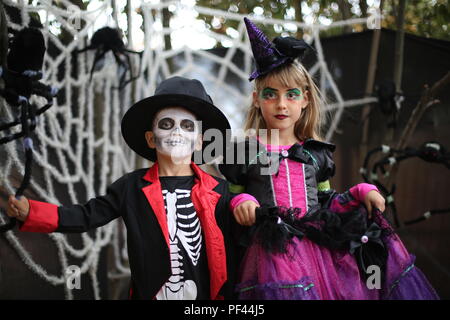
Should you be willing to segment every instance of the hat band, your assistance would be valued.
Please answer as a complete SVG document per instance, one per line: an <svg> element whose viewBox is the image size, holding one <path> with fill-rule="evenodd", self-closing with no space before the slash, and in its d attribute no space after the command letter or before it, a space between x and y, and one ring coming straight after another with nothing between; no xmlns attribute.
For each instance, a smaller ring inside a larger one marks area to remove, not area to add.
<svg viewBox="0 0 450 320"><path fill-rule="evenodd" d="M259 71L269 71L266 69L271 69L269 68L277 66L279 65L274 65L281 60L290 57L284 56L282 56L278 54L275 55L272 55L261 58L256 62L258 72Z"/></svg>

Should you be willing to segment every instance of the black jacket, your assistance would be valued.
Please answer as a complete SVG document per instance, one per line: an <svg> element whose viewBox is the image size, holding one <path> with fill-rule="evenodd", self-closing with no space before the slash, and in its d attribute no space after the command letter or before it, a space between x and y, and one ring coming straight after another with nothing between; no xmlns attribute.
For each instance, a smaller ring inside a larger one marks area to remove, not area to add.
<svg viewBox="0 0 450 320"><path fill-rule="evenodd" d="M275 161L271 158L273 155L267 151L265 147L254 138L250 137L241 142L235 143L229 146L235 150L227 150L227 155L233 155L233 162L219 165L220 171L232 185L236 193L244 192L250 194L256 198L262 207L271 207L275 205L274 200L274 195L270 180L271 175L275 173L278 169L276 165L281 160ZM332 144L311 139L307 139L302 145L294 144L288 151L285 157L305 164L305 181L309 206L314 207L318 205L317 183L326 181L334 175L335 170L335 166L332 155L336 147ZM276 171L270 174L266 174L272 170ZM278 157L278 153L274 155Z"/></svg>
<svg viewBox="0 0 450 320"><path fill-rule="evenodd" d="M171 274L168 228L162 193L158 175L158 166L156 162L150 169L141 169L125 175L108 187L106 195L93 198L83 205L61 206L30 200L30 214L20 229L24 231L47 232L80 233L106 224L115 218L122 217L127 229L128 251L132 282L132 299L153 299L161 287L169 278ZM210 299L232 298L235 272L234 244L230 235L231 224L235 222L229 208L230 195L227 181L209 175L201 170L197 165L191 164L196 176L191 197L202 227L205 241L210 280Z"/></svg>

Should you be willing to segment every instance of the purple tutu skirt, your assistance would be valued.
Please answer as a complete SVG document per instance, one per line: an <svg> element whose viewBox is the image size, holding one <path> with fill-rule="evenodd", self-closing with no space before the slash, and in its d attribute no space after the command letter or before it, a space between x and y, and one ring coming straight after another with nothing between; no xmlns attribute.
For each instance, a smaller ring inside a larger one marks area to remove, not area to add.
<svg viewBox="0 0 450 320"><path fill-rule="evenodd" d="M249 246L240 267L240 281L236 288L239 299L248 300L262 299L269 300L375 300L381 299L392 300L430 300L439 299L438 295L420 270L414 265L415 257L409 254L397 235L393 232L383 240L388 247L388 257L384 279L378 284L371 277L366 281L361 275L354 256L348 252L327 249L316 244L306 238L300 240L294 237L292 242L288 244L287 252L274 254L266 252L259 244L255 243Z"/></svg>

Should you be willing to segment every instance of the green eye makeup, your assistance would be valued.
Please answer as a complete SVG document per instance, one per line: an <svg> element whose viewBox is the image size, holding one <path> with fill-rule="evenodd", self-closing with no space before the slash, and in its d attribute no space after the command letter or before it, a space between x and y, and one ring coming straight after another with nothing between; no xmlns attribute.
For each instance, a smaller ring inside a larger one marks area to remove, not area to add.
<svg viewBox="0 0 450 320"><path fill-rule="evenodd" d="M287 95L287 97L296 100L300 100L302 97L302 91L299 89L296 88L288 90Z"/></svg>
<svg viewBox="0 0 450 320"><path fill-rule="evenodd" d="M284 96L289 99L292 100L301 100L303 96L302 92L299 88L288 89ZM260 98L265 99L272 99L277 97L278 91L272 88L265 88L261 91Z"/></svg>
<svg viewBox="0 0 450 320"><path fill-rule="evenodd" d="M264 99L268 99L273 98L276 94L276 90L275 90L271 88L264 88L261 93L260 96L260 97Z"/></svg>

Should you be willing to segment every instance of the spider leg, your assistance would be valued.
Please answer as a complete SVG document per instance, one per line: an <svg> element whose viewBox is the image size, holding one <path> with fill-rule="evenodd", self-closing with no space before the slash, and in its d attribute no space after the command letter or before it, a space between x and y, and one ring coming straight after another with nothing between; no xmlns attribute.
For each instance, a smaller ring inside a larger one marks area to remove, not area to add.
<svg viewBox="0 0 450 320"><path fill-rule="evenodd" d="M123 52L125 52L133 54L139 54L137 55L142 56L142 54L143 52L132 51L132 50L127 49L123 49Z"/></svg>
<svg viewBox="0 0 450 320"><path fill-rule="evenodd" d="M18 119L14 120L14 121L0 125L0 131L7 130L5 129L11 128L20 124L22 120ZM48 110L53 104L53 102L50 102L35 111L35 115L38 116ZM21 137L21 135L16 134L12 139L8 139L4 138L0 139L0 144L6 143L13 140ZM34 125L33 129L36 126ZM28 118L31 119L31 117Z"/></svg>
<svg viewBox="0 0 450 320"><path fill-rule="evenodd" d="M37 95L43 97L48 101L52 101L53 98L56 94L57 93L55 89L50 86L44 84L40 82L34 82L33 85L32 90L32 94Z"/></svg>
<svg viewBox="0 0 450 320"><path fill-rule="evenodd" d="M136 52L129 50L124 49L126 50L123 51L131 53L139 54L140 59L139 60L139 67L138 72L136 76L133 76L133 71L130 56L122 51L120 54L124 55L127 62L130 74L130 79L129 79L126 81L121 81L120 89L124 88L127 84L133 81L138 78L139 78L142 65L142 61L141 56L142 58L142 52Z"/></svg>
<svg viewBox="0 0 450 320"><path fill-rule="evenodd" d="M18 100L19 96L14 92L10 90L4 90L0 89L0 95L6 100L8 99L5 97L9 97L10 100L14 97L14 99ZM0 131L2 131L17 125L21 123L21 119L19 119L14 120L14 121L0 125ZM8 142L17 138L16 136L15 138L11 136L12 137L5 137L1 139L0 140L0 144L3 144Z"/></svg>
<svg viewBox="0 0 450 320"><path fill-rule="evenodd" d="M20 186L16 192L16 197L20 197L29 184L31 177L33 153L33 142L31 138L31 131L35 128L36 124L35 117L35 108L27 101L22 102L22 110L23 110L21 119L22 125L22 130L24 134L24 139L23 143L25 150L25 156L26 156L24 177ZM30 118L31 126L28 122L28 118Z"/></svg>
<svg viewBox="0 0 450 320"><path fill-rule="evenodd" d="M0 139L0 145L5 144L12 141L22 137L25 135L23 131L17 133L9 136L4 137Z"/></svg>
<svg viewBox="0 0 450 320"><path fill-rule="evenodd" d="M53 98L57 95L57 91L55 88L46 85L40 82L35 82L34 87L32 91L32 95L33 94L46 98L47 104L40 108L36 110L36 108L33 104L32 108L35 110L35 117L43 113L49 109L53 104ZM0 131L13 127L21 123L21 119L17 119L12 122L0 125ZM35 129L35 123L32 128ZM2 92L0 89L0 95ZM28 118L31 119L31 116ZM12 140L7 140L10 141Z"/></svg>
<svg viewBox="0 0 450 320"><path fill-rule="evenodd" d="M28 122L28 107L23 105L26 103L28 106L28 101L26 100L22 100L22 109L21 116L20 120L19 120L22 125L22 131L2 138L0 140L0 145L5 144L11 141L15 140L28 134L29 129ZM1 126L7 128L12 126L7 126L10 124L6 124L8 125Z"/></svg>
<svg viewBox="0 0 450 320"><path fill-rule="evenodd" d="M113 51L113 56L114 54L115 59L119 66L122 66L125 70L121 76L120 75L119 84L119 89L123 88L124 87L124 83L127 71L128 70L130 70L130 74L132 72L131 69L131 67L129 59L125 60L127 61L127 63L123 62L121 58L120 57L121 53L118 51ZM126 58L130 58L126 55L125 56Z"/></svg>
<svg viewBox="0 0 450 320"><path fill-rule="evenodd" d="M36 105L32 104L30 104L29 107L29 114L28 119L30 120L29 123L29 127L30 133L35 130L37 123L37 109Z"/></svg>
<svg viewBox="0 0 450 320"><path fill-rule="evenodd" d="M17 222L16 218L11 218L8 220L10 221L5 224L0 226L0 233L3 233L8 231L14 228Z"/></svg>
<svg viewBox="0 0 450 320"><path fill-rule="evenodd" d="M16 192L15 197L19 198L24 194L24 190L28 187L31 177L33 154L33 144L30 136L31 130L29 130L33 127L35 116L34 110L30 106L28 99L21 99L21 113L22 133L25 137L23 144L25 148L25 170L23 178L21 184ZM1 233L5 232L14 228L17 222L16 218L11 218L8 223L0 226L0 231ZM32 124L30 128L28 121L29 116L32 120Z"/></svg>
<svg viewBox="0 0 450 320"><path fill-rule="evenodd" d="M76 50L75 49L73 53L76 54L82 53L87 51L90 50L94 49L94 47L90 45L83 49Z"/></svg>
<svg viewBox="0 0 450 320"><path fill-rule="evenodd" d="M139 78L140 74L141 74L142 62L142 57L143 53L142 51L140 52L136 52L139 56L139 63L138 72L136 76L136 77L133 78L131 74L130 72L130 75L131 79L129 80L130 82L138 78ZM132 53L134 52L132 51L131 51Z"/></svg>
<svg viewBox="0 0 450 320"><path fill-rule="evenodd" d="M14 121L0 125L0 131L2 131L15 126L19 124L20 124L20 120L14 120Z"/></svg>
<svg viewBox="0 0 450 320"><path fill-rule="evenodd" d="M91 68L89 81L93 80L92 79L96 64L104 57L107 51L103 49L97 49L95 53L95 55L93 63Z"/></svg>

